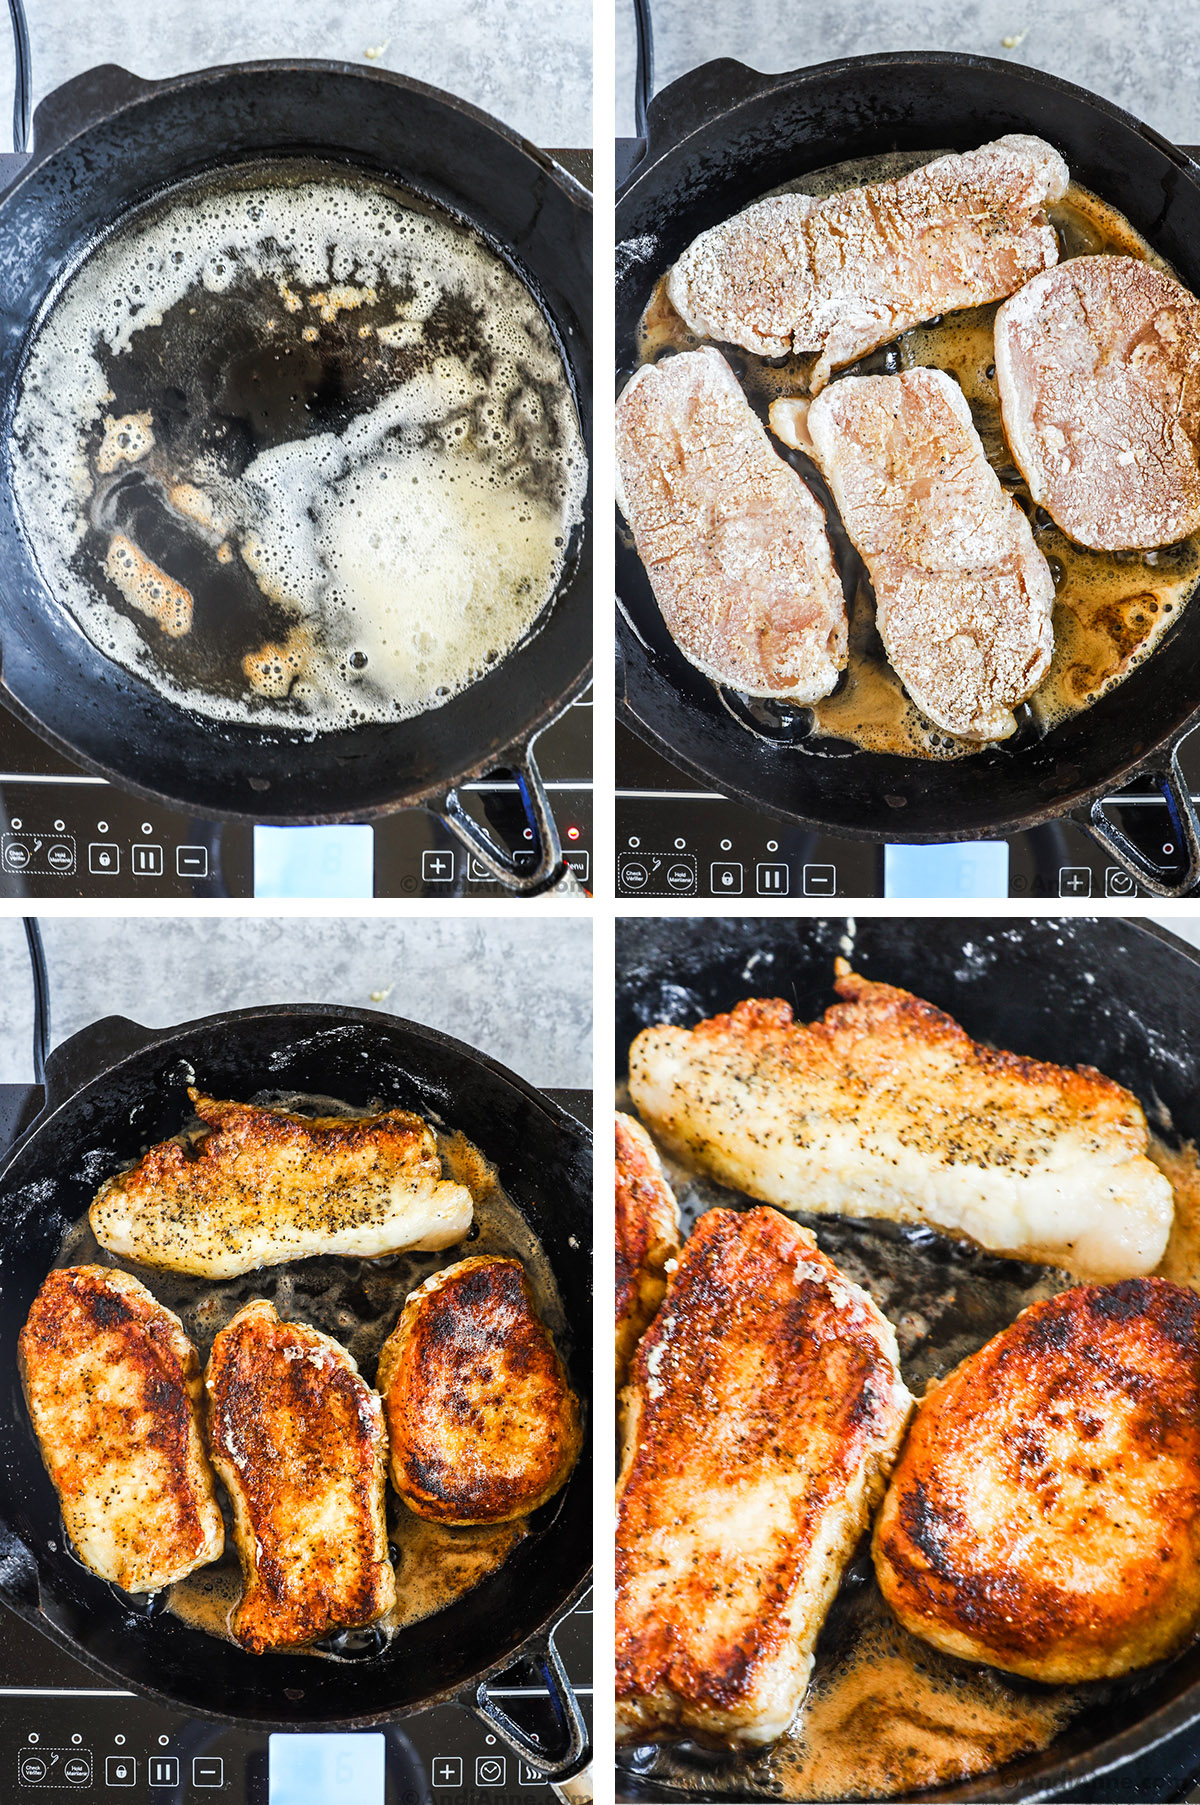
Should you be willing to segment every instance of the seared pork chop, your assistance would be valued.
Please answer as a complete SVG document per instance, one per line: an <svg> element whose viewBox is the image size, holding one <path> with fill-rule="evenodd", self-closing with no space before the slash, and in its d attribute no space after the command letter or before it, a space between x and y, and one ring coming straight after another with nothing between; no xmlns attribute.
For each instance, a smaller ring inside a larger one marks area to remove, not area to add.
<svg viewBox="0 0 1200 1805"><path fill-rule="evenodd" d="M832 557L823 511L801 479L777 453L721 354L707 347L640 368L617 403L618 502L628 522L667 627L683 654L709 678L752 695L813 701L831 692L848 656L843 590Z"/></svg>
<svg viewBox="0 0 1200 1805"><path fill-rule="evenodd" d="M438 1523L465 1526L511 1521L535 1511L564 1486L583 1445L579 1404L548 1330L539 1318L525 1272L516 1259L478 1255L434 1274L407 1301L396 1327L380 1354L377 1376L390 1441L391 1475L398 1494L416 1515Z"/></svg>
<svg viewBox="0 0 1200 1805"><path fill-rule="evenodd" d="M615 1118L616 1383L620 1386L637 1343L665 1295L668 1263L679 1254L680 1228L678 1209L653 1142L641 1125L629 1116L618 1112Z"/></svg>
<svg viewBox="0 0 1200 1805"><path fill-rule="evenodd" d="M434 1133L422 1119L398 1108L360 1118L314 1117L209 1098L192 1088L188 1092L204 1128L196 1137L182 1136L152 1147L136 1166L105 1181L88 1215L96 1239L112 1252L141 1264L217 1280L320 1253L377 1258L406 1249L441 1249L463 1238L471 1225L474 1203L464 1186L444 1180Z"/></svg>
<svg viewBox="0 0 1200 1805"><path fill-rule="evenodd" d="M201 1383L197 1356L177 1317L160 1305L138 1280L109 1267L89 1265L51 1271L36 1297L18 1340L19 1365L29 1411L48 1472L59 1494L65 1527L78 1556L91 1571L131 1593L154 1592L218 1558L224 1549L224 1527L198 1419Z"/></svg>
<svg viewBox="0 0 1200 1805"><path fill-rule="evenodd" d="M1045 1682L1089 1681L1139 1668L1177 1652L1200 1626L1200 1297L1159 1279L1138 1279L1102 1288L1079 1288L1032 1307L929 1392L918 1411L876 1525L873 1557L884 1596L906 1629L950 1654Z"/></svg>
<svg viewBox="0 0 1200 1805"><path fill-rule="evenodd" d="M894 1332L871 1300L820 1253L811 1234L772 1209L707 1211L686 1243L664 1303L636 1353L627 1400L624 1458L618 1492L616 1669L618 1740L638 1742L685 1735L737 1747L768 1743L784 1733L806 1689L818 1632L845 1568L883 1490L912 1402L899 1376Z"/></svg>
<svg viewBox="0 0 1200 1805"><path fill-rule="evenodd" d="M1138 259L1098 254L1076 258L1035 279L1001 307L995 321L995 363L1005 429L1013 455L1035 499L1071 539L1102 550L1153 549L1182 539L1200 529L1200 302L1171 277Z"/></svg>
<svg viewBox="0 0 1200 1805"><path fill-rule="evenodd" d="M1002 740L1016 729L1012 708L1034 691L1049 667L1053 651L1053 578L1022 510L1005 492L988 462L961 388L940 369L914 368L896 376L842 379L811 403L778 401L771 408L771 425L786 442L804 443L795 415L805 412L810 451L830 485L847 532L864 559L876 593L876 623L889 660L913 701L929 719L953 734L976 741Z"/></svg>
<svg viewBox="0 0 1200 1805"><path fill-rule="evenodd" d="M926 319L1003 298L1058 260L1057 240L1045 210L1065 195L1069 178L1064 160L1037 137L1012 133L967 154L947 154L897 179L848 190L822 200L791 193L766 198L697 238L669 275L668 298L693 331L770 358L790 352L820 352L811 390L823 388L832 369L854 361Z"/></svg>
<svg viewBox="0 0 1200 1805"><path fill-rule="evenodd" d="M640 1113L661 1143L719 1181L791 1210L918 1223L970 1240L999 1255L1051 1264L1086 1278L1122 1278L1152 1271L1164 1253L1173 1215L1172 1187L1149 1159L1146 1118L1135 1096L1090 1067L1065 1068L991 1049L973 1041L950 1016L903 990L863 979L839 959L835 988L843 1000L814 1025L797 1024L786 1001L748 1001L692 1030L666 1025L644 1029L630 1051L630 1090Z"/></svg>
<svg viewBox="0 0 1200 1805"><path fill-rule="evenodd" d="M215 1338L206 1375L209 1441L214 1464L234 1505L234 1538L242 1567L244 1591L230 1624L237 1642L253 1652L306 1646L339 1630L369 1626L395 1604L395 1587L385 1523L387 1443L380 1400L359 1375L355 1361L336 1341L304 1325L281 1322L269 1301L257 1300L245 1306Z"/></svg>

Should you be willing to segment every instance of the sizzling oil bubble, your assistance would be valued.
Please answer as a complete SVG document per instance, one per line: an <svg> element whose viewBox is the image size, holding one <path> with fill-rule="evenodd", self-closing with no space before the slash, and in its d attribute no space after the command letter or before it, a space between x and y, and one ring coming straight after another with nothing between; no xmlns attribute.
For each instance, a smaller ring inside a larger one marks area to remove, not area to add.
<svg viewBox="0 0 1200 1805"><path fill-rule="evenodd" d="M559 585L586 486L586 460L567 375L547 323L529 292L482 240L438 211L367 176L292 159L191 182L131 217L65 281L39 326L22 373L14 424L14 490L45 581L103 653L191 708L217 718L331 731L353 721L401 719L444 704L506 656L533 628ZM147 607L134 567L151 569L164 597L192 596L193 613Z"/></svg>

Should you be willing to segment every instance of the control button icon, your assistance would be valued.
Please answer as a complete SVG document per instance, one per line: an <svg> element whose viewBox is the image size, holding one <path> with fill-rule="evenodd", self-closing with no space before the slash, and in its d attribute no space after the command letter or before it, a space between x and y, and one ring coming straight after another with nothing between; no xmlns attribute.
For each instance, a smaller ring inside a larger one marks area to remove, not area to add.
<svg viewBox="0 0 1200 1805"><path fill-rule="evenodd" d="M454 880L456 861L454 853L440 848L422 851L422 880L427 883L448 883Z"/></svg>
<svg viewBox="0 0 1200 1805"><path fill-rule="evenodd" d="M713 863L710 868L710 887L716 894L742 895L744 884L743 866L739 863Z"/></svg>
<svg viewBox="0 0 1200 1805"><path fill-rule="evenodd" d="M180 1769L178 1757L173 1756L152 1756L149 1760L149 1785L153 1787L178 1786L180 1782Z"/></svg>
<svg viewBox="0 0 1200 1805"><path fill-rule="evenodd" d="M208 848L203 846L181 845L176 848L176 874L181 877L207 877L209 873L208 856Z"/></svg>
<svg viewBox="0 0 1200 1805"><path fill-rule="evenodd" d="M837 892L837 877L836 866L829 864L805 864L802 869L803 895L808 896L835 896Z"/></svg>
<svg viewBox="0 0 1200 1805"><path fill-rule="evenodd" d="M162 846L154 843L135 843L131 850L131 866L134 877L162 877L164 870L164 852Z"/></svg>
<svg viewBox="0 0 1200 1805"><path fill-rule="evenodd" d="M90 843L88 848L89 872L95 875L118 875L120 868L120 849L116 843Z"/></svg>
<svg viewBox="0 0 1200 1805"><path fill-rule="evenodd" d="M463 1784L463 1761L461 1755L452 1757L434 1757L431 1768L432 1783L435 1788L460 1788Z"/></svg>
<svg viewBox="0 0 1200 1805"><path fill-rule="evenodd" d="M106 1761L106 1786L111 1787L133 1787L136 1783L136 1773L137 1763L135 1757L123 1756L109 1756Z"/></svg>
<svg viewBox="0 0 1200 1805"><path fill-rule="evenodd" d="M32 859L32 850L24 843L6 838L3 849L3 863L6 870L21 871L27 869Z"/></svg>
<svg viewBox="0 0 1200 1805"><path fill-rule="evenodd" d="M1105 872L1105 895L1128 896L1136 894L1137 886L1135 879L1121 867L1109 865Z"/></svg>
<svg viewBox="0 0 1200 1805"><path fill-rule="evenodd" d="M74 1785L90 1785L92 1777L92 1767L90 1755L72 1754L64 1763L62 1772L65 1780Z"/></svg>
<svg viewBox="0 0 1200 1805"><path fill-rule="evenodd" d="M665 874L665 882L670 891L677 894L690 893L697 887L697 861L693 858L677 858L668 865Z"/></svg>
<svg viewBox="0 0 1200 1805"><path fill-rule="evenodd" d="M526 1761L519 1761L518 1784L523 1787L544 1786L548 1784L545 1775L540 1773Z"/></svg>
<svg viewBox="0 0 1200 1805"><path fill-rule="evenodd" d="M506 1758L499 1756L478 1756L476 1762L476 1785L491 1787L502 1787L506 1782Z"/></svg>
<svg viewBox="0 0 1200 1805"><path fill-rule="evenodd" d="M492 875L481 860L472 855L469 859L468 866L468 881L475 883L492 881Z"/></svg>
<svg viewBox="0 0 1200 1805"><path fill-rule="evenodd" d="M634 892L644 890L648 883L650 874L647 864L641 859L622 856L619 862L619 879L623 889Z"/></svg>
<svg viewBox="0 0 1200 1805"><path fill-rule="evenodd" d="M587 850L565 849L563 855L565 864L581 882L587 882L589 877L590 863L590 854Z"/></svg>
<svg viewBox="0 0 1200 1805"><path fill-rule="evenodd" d="M756 867L758 894L763 895L774 895L785 896L789 894L790 871L787 863L758 863Z"/></svg>
<svg viewBox="0 0 1200 1805"><path fill-rule="evenodd" d="M41 1753L23 1752L18 1763L18 1773L21 1783L29 1785L35 1785L47 1780L50 1770L49 1763Z"/></svg>
<svg viewBox="0 0 1200 1805"><path fill-rule="evenodd" d="M1092 887L1092 870L1088 867L1061 867L1059 873L1059 895L1063 897L1087 897L1091 895Z"/></svg>
<svg viewBox="0 0 1200 1805"><path fill-rule="evenodd" d="M221 1787L224 1783L223 1759L216 1757L194 1757L192 1767L192 1782L195 1787Z"/></svg>
<svg viewBox="0 0 1200 1805"><path fill-rule="evenodd" d="M47 864L52 871L67 872L73 868L75 857L73 845L66 841L54 841L47 844L45 856Z"/></svg>

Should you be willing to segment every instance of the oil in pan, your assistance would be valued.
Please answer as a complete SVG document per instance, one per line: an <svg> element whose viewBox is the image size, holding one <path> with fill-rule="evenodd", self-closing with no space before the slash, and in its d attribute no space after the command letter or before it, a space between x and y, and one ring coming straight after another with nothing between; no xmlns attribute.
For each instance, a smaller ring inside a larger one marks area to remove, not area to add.
<svg viewBox="0 0 1200 1805"><path fill-rule="evenodd" d="M532 631L557 589L586 486L586 459L568 376L549 325L530 291L476 232L382 177L318 160L291 158L243 165L176 186L126 217L57 286L35 327L20 376L11 455L14 491L44 582L100 651L174 700L209 718L322 732L414 716L443 704L494 666Z"/></svg>

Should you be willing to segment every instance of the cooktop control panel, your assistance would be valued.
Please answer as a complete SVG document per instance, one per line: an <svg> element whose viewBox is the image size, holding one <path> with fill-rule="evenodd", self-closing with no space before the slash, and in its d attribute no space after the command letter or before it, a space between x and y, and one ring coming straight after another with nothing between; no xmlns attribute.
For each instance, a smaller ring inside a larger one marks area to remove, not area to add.
<svg viewBox="0 0 1200 1805"><path fill-rule="evenodd" d="M734 897L758 900L872 897L952 897L967 900L1012 896L1034 899L1111 897L1128 898L1144 894L1143 889L1080 828L1061 821L1001 840L938 845L885 845L812 833L771 818L692 782L623 727L617 729L616 882L620 897ZM1180 857L1179 837L1160 795L1134 790L1107 807L1126 834L1156 862L1170 869ZM1200 735L1185 743L1182 766L1194 791L1200 792Z"/></svg>

